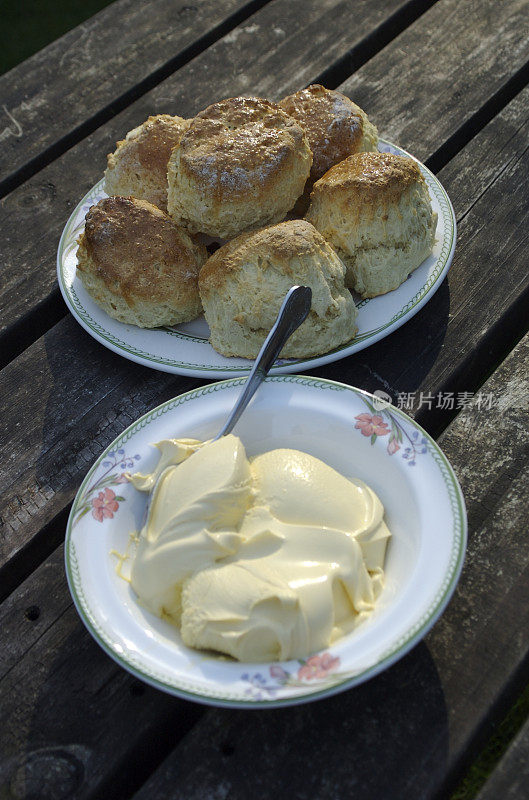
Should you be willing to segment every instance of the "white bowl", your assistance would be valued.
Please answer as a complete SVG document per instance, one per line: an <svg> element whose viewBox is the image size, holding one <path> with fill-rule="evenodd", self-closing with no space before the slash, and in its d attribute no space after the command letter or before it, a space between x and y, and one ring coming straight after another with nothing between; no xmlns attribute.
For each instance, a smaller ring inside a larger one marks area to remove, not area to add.
<svg viewBox="0 0 529 800"><path fill-rule="evenodd" d="M386 557L386 585L373 615L353 632L333 644L330 649L304 660L262 664L246 664L209 656L183 646L177 629L141 608L129 584L116 574L116 559L110 551L125 552L130 532L140 529L147 499L120 476L122 472L153 469L158 457L152 443L164 438L185 436L206 439L216 434L239 394L244 378L213 383L167 402L140 418L109 446L97 460L80 487L69 518L66 540L66 569L73 600L88 630L112 658L138 677L167 692L204 703L240 707L269 707L301 703L341 691L376 675L410 650L436 622L452 595L462 567L466 541L466 517L463 497L453 470L439 447L414 421L392 406L377 410L378 398L343 384L301 376L275 376L267 379L235 428L250 456L278 447L296 448L318 457L348 477L359 477L376 491L384 504L388 526L393 534Z"/></svg>

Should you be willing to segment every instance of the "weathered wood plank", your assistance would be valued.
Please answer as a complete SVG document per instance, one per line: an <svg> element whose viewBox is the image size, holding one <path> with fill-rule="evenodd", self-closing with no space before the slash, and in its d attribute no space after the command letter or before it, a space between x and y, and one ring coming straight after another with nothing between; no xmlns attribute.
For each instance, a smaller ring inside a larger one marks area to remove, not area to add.
<svg viewBox="0 0 529 800"><path fill-rule="evenodd" d="M147 94L7 196L1 201L0 238L3 244L4 257L1 264L0 315L0 338L3 363L36 337L31 335L33 322L38 336L66 312L57 288L55 272L55 255L57 243L67 218L83 194L103 175L107 154L127 131L144 121L149 114L166 112L190 117L209 104L223 97L247 93L272 94L277 98L310 82L332 61L360 47L368 36L412 6L417 12L431 4L425 0L383 0L375 4L362 0L352 5L346 0L275 0Z"/></svg>
<svg viewBox="0 0 529 800"><path fill-rule="evenodd" d="M458 220L458 242L455 258L447 279L433 299L405 326L387 339L360 353L357 359L348 359L315 372L372 390L383 389L396 398L399 392L415 393L415 400L420 401L420 393L436 395L440 392L474 392L497 363L502 360L529 325L527 310L529 284L526 263L529 182L527 178L529 114L527 108L529 89L525 89L438 174L453 202ZM436 408L436 400L431 410L425 405L414 410L419 420L433 432L442 430L453 412Z"/></svg>
<svg viewBox="0 0 529 800"><path fill-rule="evenodd" d="M63 550L61 546L0 608L0 714L2 721L0 733L0 796L7 798L37 797L46 800L68 797L72 800L97 796L119 800L128 795L159 761L161 753L167 752L193 724L202 712L201 707L166 696L136 680L114 664L89 636L77 616L67 589L63 560Z"/></svg>
<svg viewBox="0 0 529 800"><path fill-rule="evenodd" d="M499 359L508 342L495 332L499 324L509 326L508 312L522 304L529 280L521 248L526 236L527 205L520 194L511 197L512 187L526 181L527 101L529 93L526 89L450 164L443 178L461 219L460 230L461 244L448 280L422 312L394 335L363 352L314 372L372 390L382 387L391 393L421 391L434 393L451 389L452 377L461 383L453 390L474 391L485 378L491 362L487 347ZM164 398L188 389L193 382L155 373L128 363L100 347L68 316L2 371L4 393L0 403L0 442L0 498L4 509L0 567L12 562L6 576L16 580L19 572L13 568L13 559L21 559L20 568L25 569L44 551L41 531L72 498L76 488L94 457L132 419ZM509 264L509 281L498 278L498 254L505 242L506 219L513 252ZM419 409L420 420L430 430L440 430L439 413ZM484 274L481 258L485 248L490 273ZM488 163L485 176L479 168L485 153ZM520 226L511 225L512 218L519 219Z"/></svg>
<svg viewBox="0 0 529 800"><path fill-rule="evenodd" d="M440 1L422 16L418 23L410 26L385 49L342 84L341 89L363 107L367 108L376 120L384 119L383 135L400 144L422 160L430 158L462 129L482 109L484 92L488 99L500 93L515 73L524 68L529 60L529 41L527 35L527 3L523 0L499 4L485 0L469 0L464 3Z"/></svg>
<svg viewBox="0 0 529 800"><path fill-rule="evenodd" d="M458 473L469 505L470 543L461 581L445 614L422 643L401 662L368 683L336 697L303 707L251 713L225 710L209 711L134 797L138 800L169 797L173 800L220 796L241 800L257 792L260 796L309 798L363 797L420 798L446 797L472 753L486 737L493 722L500 718L529 672L529 541L525 535L529 503L529 408L520 411L520 398L529 396L529 377L525 369L529 355L528 335L485 386L502 401L493 410L480 410L474 405L465 409L441 438L442 447Z"/></svg>
<svg viewBox="0 0 529 800"><path fill-rule="evenodd" d="M59 437L64 443L61 415L69 416L81 395L93 403L95 385L102 384L95 391L99 398L115 380L113 402L120 404L119 395L124 386L131 387L131 376L141 375L152 387L166 385L170 379L157 377L114 358L102 367L107 376L98 378L101 362L99 345L84 352L85 335L70 328L71 320L58 340L45 337L40 346L39 366L31 367L23 356L19 369L6 376L5 386L10 393L17 387L26 386L24 404L28 410L25 425L16 427L16 451L25 458L29 471L15 479L16 486L4 506L5 537L2 544L14 555L22 553L29 536L40 534L42 546L46 547L47 539L41 530L69 500L76 482L71 483L71 475L83 473L91 457L87 444L93 440L94 430L86 437L74 435L71 445L78 454L85 448L79 467L72 470L70 457L52 452L42 440L39 426L45 422L47 443L54 441L53 431L61 431ZM255 80L251 87L256 91L262 91L260 81L270 80L260 61L268 51L276 53L285 67L283 90L287 91L311 80L311 68L321 69L331 55L338 56L391 16L397 8L411 5L388 0L374 7L365 0L355 10L363 11L362 21L355 29L355 39L351 40L348 29L344 32L344 17L352 13L345 0L327 0L323 3L287 2L280 0L254 16L250 25L240 26L204 56L216 50L209 67L217 79L208 99L203 88L199 105L195 107L197 87L202 85L193 72L195 61L189 66L180 101L188 106L171 109L186 116L221 94L230 94L230 87L241 92L247 73ZM72 149L78 156L67 163L62 158L26 185L41 186L35 195L30 193L23 202L18 190L3 200L4 220L10 219L9 229L12 237L26 223L31 226L32 236L17 237L19 250L9 265L13 268L7 278L7 294L3 317L31 304L32 284L24 279L23 272L38 250L41 254L48 249L47 262L51 261L50 247L54 249L64 219L73 205L71 192L79 192L79 185L93 170L94 159L108 148L108 136L114 139L149 113L166 108L170 98L159 98L163 85L155 96L161 107L150 107L145 97L115 121L115 133L109 136L110 122L104 138L100 132L86 140L82 159L78 148ZM299 62L299 53L306 36L317 42L313 61ZM44 407L49 393L46 387L51 378L67 395L51 394L51 416ZM41 468L49 455L52 459L51 483ZM21 334L35 337L35 326L27 324L23 318ZM184 380L171 383L175 394L188 385ZM5 579L11 587L18 573L11 569ZM25 381L24 370L31 369L35 380L30 384ZM41 271L37 283L42 288L48 279ZM58 341L68 342L69 354L63 353ZM212 87L208 75L203 74L203 85ZM18 459L12 451L6 464ZM53 507L52 517L40 511ZM7 233L8 248L16 245ZM252 56L251 64L244 56L250 49ZM42 226L34 220L43 212ZM49 375L48 351L53 365ZM50 169L54 169L53 182L49 182ZM72 340L80 343L73 353ZM13 536L19 543L12 551ZM108 405L101 418L107 419ZM119 428L112 428L112 436L117 434ZM12 404L7 394L6 405ZM134 122L130 114L138 114ZM152 397L156 390L148 390ZM99 431L95 436L101 442ZM51 240L49 226L53 229ZM31 519L35 513L35 525ZM69 185L65 188L64 177Z"/></svg>
<svg viewBox="0 0 529 800"><path fill-rule="evenodd" d="M261 2L242 0L202 0L194 5L157 0L147 4L126 0L118 0L1 77L2 112L0 116L0 195L4 194L14 179L23 180L36 161L47 163L62 141L62 151L72 143L72 135L82 136L82 130L88 123L96 124L100 116L133 99L208 46L217 38L259 8Z"/></svg>
<svg viewBox="0 0 529 800"><path fill-rule="evenodd" d="M513 740L507 752L500 761L487 781L477 796L475 800L525 800L529 795L529 719Z"/></svg>
<svg viewBox="0 0 529 800"><path fill-rule="evenodd" d="M28 788L39 786L42 796L51 798L66 781L72 800L97 796L125 797L113 781L119 776L129 790L141 784L150 770L165 759L135 797L139 800L217 797L246 798L257 792L261 797L359 797L428 798L455 782L465 763L526 678L529 666L529 541L525 535L528 510L529 405L521 412L519 399L529 396L529 377L524 369L529 353L528 335L487 383L485 389L501 400L490 411L468 406L444 434L440 442L459 475L469 509L470 544L461 582L447 611L426 639L391 669L366 684L341 695L306 706L269 712L203 711L191 704L180 703L146 687L142 695L137 683L112 663L88 636L70 604L60 548L0 606L0 713L7 722L0 732L0 789L25 780ZM28 619L28 606L41 610L36 620ZM138 774L135 756L141 751L144 771ZM201 717L172 753L174 743ZM156 748L147 749L149 739L156 742Z"/></svg>
<svg viewBox="0 0 529 800"><path fill-rule="evenodd" d="M4 376L1 405L7 412L12 405L14 395L21 391L19 411L25 410L13 429L0 423L0 438L10 442L0 473L10 485L13 478L8 477L16 461L21 468L12 485L12 491L3 498L1 517L1 547L9 559L23 558L25 546L35 537L33 544L39 554L48 554L58 543L45 528L71 500L81 477L88 469L101 448L138 417L147 406L153 406L192 386L192 381L152 371L124 361L117 355L103 361L96 341L88 343L84 332L69 320L64 320L65 328L48 333L13 363ZM0 595L5 596L19 581L19 572L14 561L8 570L1 572ZM96 428L90 422L84 427L82 420L93 419L93 403L97 396L98 403ZM85 431L79 430L79 422Z"/></svg>

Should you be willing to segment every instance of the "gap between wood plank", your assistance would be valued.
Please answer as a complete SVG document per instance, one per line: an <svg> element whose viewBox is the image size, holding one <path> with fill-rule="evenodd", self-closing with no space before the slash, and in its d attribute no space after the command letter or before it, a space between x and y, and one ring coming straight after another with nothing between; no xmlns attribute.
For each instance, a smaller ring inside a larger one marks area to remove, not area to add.
<svg viewBox="0 0 529 800"><path fill-rule="evenodd" d="M338 86L393 39L408 25L420 17L434 2L429 3L421 9L416 8L417 3L413 0L410 4L396 13L381 25L364 41L315 78L313 82L322 82L330 88ZM424 162L432 172L437 173L469 143L475 135L503 109L529 82L529 61L433 154ZM41 303L16 322L6 334L0 336L0 370L68 314L58 287ZM63 149L68 149L90 133L107 119L101 119L89 130L85 128L96 120L96 116L90 122L79 128L79 132L84 129L84 134ZM513 344L517 343L527 331L526 326L509 333L509 341ZM44 163L40 163L35 173L64 152L57 152ZM113 102L112 112L108 111L108 119L121 109ZM506 355L508 350L502 350L497 359L498 364ZM153 88L154 84L145 88L138 96ZM204 40L200 40L187 50L197 47ZM138 98L130 97L124 107ZM263 6L265 2L256 0L256 5ZM158 83L168 76L164 74L159 78ZM194 55L210 46L210 42ZM32 176L27 174L20 183ZM231 19L243 13L238 11ZM381 47L376 48L375 38ZM13 190L17 186L13 185L7 191ZM215 31L227 25L227 21ZM51 152L59 143L46 152ZM203 38L211 38L213 34ZM180 63L173 71L179 68Z"/></svg>
<svg viewBox="0 0 529 800"><path fill-rule="evenodd" d="M505 717L495 726L491 736L474 761L458 786L452 800L463 797L469 797L492 800L499 797L506 798L508 793L504 788L498 792L497 784L510 783L509 776L513 782L518 781L518 789L529 780L529 759L525 758L515 769L514 764L517 760L518 750L525 738L528 745L529 718L527 714L529 697L529 686L526 686L515 700ZM508 794L512 800L518 795ZM524 776L524 767L528 774Z"/></svg>
<svg viewBox="0 0 529 800"><path fill-rule="evenodd" d="M470 142L472 138L496 116L510 102L524 89L529 82L529 61L506 82L502 88L497 92L434 153L424 162L432 172L437 173L465 146Z"/></svg>
<svg viewBox="0 0 529 800"><path fill-rule="evenodd" d="M98 127L178 70L185 62L197 56L230 30L266 4L267 0L256 0L238 11L211 32L197 41L176 58L166 64L129 92L108 106L51 147L0 185L0 197L7 194L91 133ZM352 48L328 68L315 77L312 82L322 82L330 88L336 87L394 39L406 28L426 12L438 0L412 0L384 21L358 45ZM9 333L0 337L0 369L14 359L34 341L45 333L67 313L58 289L9 328Z"/></svg>
<svg viewBox="0 0 529 800"><path fill-rule="evenodd" d="M330 89L336 89L350 77L356 71L390 43L395 38L418 19L435 4L438 0L427 0L418 8L416 2L412 2L397 11L375 29L356 47L351 50L316 76L313 83L319 83Z"/></svg>
<svg viewBox="0 0 529 800"><path fill-rule="evenodd" d="M489 707L480 727L476 729L476 733L470 740L464 755L455 765L453 769L447 776L446 780L431 800L447 800L460 786L463 780L495 731L497 724L505 718L525 689L529 680L529 652L528 655L513 673L509 676L509 680L503 685L501 693L493 704Z"/></svg>
<svg viewBox="0 0 529 800"><path fill-rule="evenodd" d="M526 793L529 782L529 718L526 718L510 741L509 749L501 754L495 765L494 770L487 778L486 783L482 784L475 800L495 800L500 797L504 800L516 800L522 797ZM517 712L514 710L509 723L513 722ZM527 701L527 693L521 702ZM508 721L502 720L501 727Z"/></svg>
<svg viewBox="0 0 529 800"><path fill-rule="evenodd" d="M210 32L202 37L130 90L114 100L91 118L55 143L7 179L0 182L0 198L12 191L124 109L160 83L266 5L271 0L252 0L244 8L234 13ZM329 79L336 85L342 81L385 46L433 5L438 0L411 0L406 6L398 11L383 23L358 46L352 50L322 74L322 80L329 72Z"/></svg>
<svg viewBox="0 0 529 800"><path fill-rule="evenodd" d="M0 569L0 604L23 582L28 578L35 569L37 564L41 564L64 542L65 532L72 503L72 501L45 525L26 547L16 554L9 563Z"/></svg>
<svg viewBox="0 0 529 800"><path fill-rule="evenodd" d="M193 43L122 95L118 97L72 131L47 148L8 178L0 182L0 199L8 194L109 120L139 98L148 92L176 71L199 55L267 4L271 0L251 0L245 6L229 16L221 23Z"/></svg>
<svg viewBox="0 0 529 800"><path fill-rule="evenodd" d="M529 306L529 291L518 297L515 304L511 306L510 311L489 330L480 344L479 350L475 351L455 372L451 374L449 383L440 388L440 392L454 392L454 397L460 392L477 393L508 355L529 331L529 322L527 310ZM425 427L434 438L438 438L456 417L461 409L448 411L436 407L431 409L418 410L414 418L421 426ZM475 363L482 353L486 353L490 363L487 372L479 375L479 379L473 378L471 363Z"/></svg>
<svg viewBox="0 0 529 800"><path fill-rule="evenodd" d="M90 794L90 800L127 800L135 794L209 709L197 703L187 702L185 718L180 714L175 718L170 719L164 726L155 726L155 746L152 745L152 735L149 731L127 755L123 762L117 765L114 771L110 773L97 791Z"/></svg>
<svg viewBox="0 0 529 800"><path fill-rule="evenodd" d="M7 332L0 336L0 369L2 369L19 355L69 313L58 287L50 293L46 299L16 321Z"/></svg>

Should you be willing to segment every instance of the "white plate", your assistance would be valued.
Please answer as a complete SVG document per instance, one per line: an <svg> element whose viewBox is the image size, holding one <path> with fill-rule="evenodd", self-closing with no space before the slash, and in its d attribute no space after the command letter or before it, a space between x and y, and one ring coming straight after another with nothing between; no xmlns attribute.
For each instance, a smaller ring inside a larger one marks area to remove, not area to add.
<svg viewBox="0 0 529 800"><path fill-rule="evenodd" d="M280 376L267 379L235 428L250 456L281 446L302 450L319 457L346 476L363 478L380 495L392 535L386 559L386 584L372 617L329 649L306 660L269 664L247 664L214 658L183 646L177 628L141 609L129 584L115 573L116 559L110 551L125 552L130 532L140 528L147 498L120 477L125 470L148 472L158 460L152 443L163 438L185 436L207 439L218 432L244 381L235 379L212 384L170 400L136 421L104 451L85 478L74 501L67 528L65 555L69 587L78 610L89 631L112 658L136 676L167 692L208 704L248 707L269 707L304 702L337 692L365 681L403 656L430 629L445 607L459 578L466 542L466 517L462 493L450 465L434 441L413 421L391 405L377 412L373 396L345 385L301 376Z"/></svg>
<svg viewBox="0 0 529 800"><path fill-rule="evenodd" d="M85 216L89 208L106 195L101 180L86 194L69 219L61 237L58 252L58 282L65 301L77 321L97 340L110 349L133 361L164 371L205 378L222 378L248 375L252 362L241 358L227 358L216 352L208 342L209 330L204 317L172 328L143 329L116 321L107 315L87 294L76 274L76 238L83 229ZM376 342L398 328L417 313L439 287L451 263L456 241L456 224L454 212L446 192L435 176L415 158L428 185L434 211L438 213L437 240L431 256L397 289L385 295L358 302L358 332L353 340L321 356L302 359L278 361L271 374L289 373L322 365L350 355ZM381 151L410 156L407 152L381 139L378 147Z"/></svg>

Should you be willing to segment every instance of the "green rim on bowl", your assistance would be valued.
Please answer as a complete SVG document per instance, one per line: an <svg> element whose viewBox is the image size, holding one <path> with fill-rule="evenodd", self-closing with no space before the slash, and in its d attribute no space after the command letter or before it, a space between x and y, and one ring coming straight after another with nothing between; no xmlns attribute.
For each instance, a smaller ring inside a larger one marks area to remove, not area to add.
<svg viewBox="0 0 529 800"><path fill-rule="evenodd" d="M398 408L390 406L390 414L395 415L401 424L410 425L423 437L425 448L436 464L445 486L452 517L452 536L449 562L441 585L429 606L411 628L378 657L375 663L360 671L332 677L323 686L306 684L304 693L282 698L275 697L263 700L246 699L238 693L213 690L180 678L176 680L171 676L154 669L143 659L129 652L125 658L111 637L100 625L83 588L75 543L72 536L74 519L85 488L99 466L109 453L123 447L135 433L174 409L193 400L242 385L246 378L237 378L214 383L188 392L166 402L145 414L130 426L108 446L89 471L81 485L73 503L67 526L65 553L66 570L69 587L77 609L88 630L106 652L124 668L155 687L194 701L221 706L257 708L280 706L303 702L330 695L359 683L377 674L394 662L422 638L443 611L455 587L462 567L466 542L466 515L463 497L456 477L450 464L434 440L419 426ZM266 383L289 383L324 391L353 393L369 406L374 397L366 392L337 382L296 375L267 377Z"/></svg>

